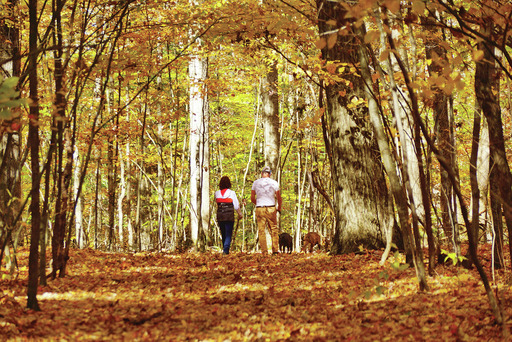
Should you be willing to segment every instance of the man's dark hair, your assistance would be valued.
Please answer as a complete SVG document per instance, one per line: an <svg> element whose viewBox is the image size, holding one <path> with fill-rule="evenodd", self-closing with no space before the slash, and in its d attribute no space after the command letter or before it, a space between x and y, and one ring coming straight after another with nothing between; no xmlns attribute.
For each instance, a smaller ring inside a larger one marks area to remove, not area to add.
<svg viewBox="0 0 512 342"><path fill-rule="evenodd" d="M219 184L219 188L222 190L223 189L229 189L231 188L231 184L230 180L228 176L223 176L220 180Z"/></svg>

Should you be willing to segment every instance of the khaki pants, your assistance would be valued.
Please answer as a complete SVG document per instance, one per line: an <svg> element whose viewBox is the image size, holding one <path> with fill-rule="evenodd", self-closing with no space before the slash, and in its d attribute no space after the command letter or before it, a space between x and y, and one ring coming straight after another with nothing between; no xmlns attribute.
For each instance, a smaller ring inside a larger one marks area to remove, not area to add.
<svg viewBox="0 0 512 342"><path fill-rule="evenodd" d="M265 230L268 227L272 240L272 244L271 248L273 253L278 253L279 243L277 220L277 212L275 207L257 207L255 210L257 225L258 229L259 241L260 248L263 254L267 254L268 252Z"/></svg>

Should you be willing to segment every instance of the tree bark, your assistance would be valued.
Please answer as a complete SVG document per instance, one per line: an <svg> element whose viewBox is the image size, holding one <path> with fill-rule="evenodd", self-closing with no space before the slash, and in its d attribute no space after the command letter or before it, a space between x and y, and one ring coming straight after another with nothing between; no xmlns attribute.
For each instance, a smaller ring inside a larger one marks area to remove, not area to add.
<svg viewBox="0 0 512 342"><path fill-rule="evenodd" d="M80 179L80 165L79 151L77 147L78 146L74 146L74 155L73 153L74 165L75 165L73 173L73 194L77 201L75 207L75 235L76 243L78 248L83 249L86 245L86 238L83 221L83 215L82 198L78 195L78 190Z"/></svg>
<svg viewBox="0 0 512 342"><path fill-rule="evenodd" d="M65 275L65 246L64 242L66 227L66 215L68 214L69 188L71 177L71 168L70 161L65 158L69 156L68 152L70 141L65 141L65 133L67 124L65 124L65 99L63 85L63 69L62 58L63 52L61 18L61 0L57 0L54 8L55 28L54 42L56 47L54 51L55 99L54 104L55 110L57 137L57 172L55 181L57 185L57 196L55 208L55 217L54 228L52 238L52 256L53 260L51 277L55 278L58 271L61 278Z"/></svg>
<svg viewBox="0 0 512 342"><path fill-rule="evenodd" d="M5 245L6 267L12 275L16 267L13 259L16 255L15 248L10 254L9 244L12 239L13 234L19 231L20 223L15 220L16 215L21 209L20 201L21 195L21 158L20 154L21 148L21 143L20 134L16 128L20 126L18 109L12 108L13 118L7 122L3 122L4 125L11 125L11 129L6 132L0 134L0 198L4 199L0 201L0 237L5 237L8 240L4 241L0 238L0 248ZM1 42L0 45L0 60L2 67L2 73L5 78L14 77L19 77L21 72L20 67L20 46L19 23L17 22L12 25L5 24L1 26L0 31ZM15 12L18 6L18 0L14 0L6 3L6 8L9 12L9 16L16 18ZM0 253L0 269L2 264L2 257L3 253Z"/></svg>
<svg viewBox="0 0 512 342"><path fill-rule="evenodd" d="M437 133L438 147L441 154L451 169L454 164L455 147L453 144L453 123L448 112L449 104L449 97L435 84L432 88L434 95L431 102L427 103L433 110L434 117L437 123ZM458 237L455 210L456 203L451 184L446 170L441 169L440 175L441 181L440 207L443 230L448 240L448 244L453 246L453 249L459 257L460 253L460 240ZM428 64L429 75L432 80L436 80L443 77L443 71L447 66L446 50L442 47L441 40L438 36L438 29L434 23L438 20L432 16L435 14L431 14L427 17L422 17L422 21L429 33L426 37L426 57L433 62Z"/></svg>
<svg viewBox="0 0 512 342"><path fill-rule="evenodd" d="M434 94L433 102L427 104L432 108L434 116L438 122L439 138L439 148L443 156L451 168L454 163L455 148L453 142L453 123L448 114L450 96L446 95L444 90L435 85L431 87ZM426 35L426 55L432 62L428 64L428 70L431 79L436 79L443 76L442 74L447 62L446 51L442 46L440 38L438 38L438 29L434 24L436 19L431 12L428 17L422 17L422 22L430 34ZM444 231L451 240L452 232L452 226L455 230L455 213L452 209L456 203L451 184L446 171L441 168L441 199L440 199ZM428 236L429 260L429 273L433 276L436 256L438 250L432 228L431 214L430 205L431 199L428 185L425 179L424 168L420 166L420 178L425 212L424 221L425 228ZM420 145L420 129L416 124L416 129L415 136L416 140L415 145ZM421 146L416 146L419 161L422 161L421 152ZM460 253L460 248L453 248Z"/></svg>
<svg viewBox="0 0 512 342"><path fill-rule="evenodd" d="M39 240L41 219L40 215L39 200L40 183L39 154L39 111L38 78L37 68L38 50L37 44L38 34L38 19L37 0L29 0L29 18L30 22L29 41L29 88L31 101L29 112L29 131L28 139L30 150L32 178L31 197L30 211L31 217L31 237L29 259L29 272L27 294L27 308L35 310L40 310L37 299L37 295L39 268Z"/></svg>
<svg viewBox="0 0 512 342"><path fill-rule="evenodd" d="M190 192L191 204L190 209L191 235L192 241L196 249L203 251L205 247L205 242L206 232L209 227L209 131L209 113L207 91L205 82L207 78L208 62L206 58L196 55L191 58L189 66L189 76L191 84L190 89L190 152L189 156L190 160Z"/></svg>
<svg viewBox="0 0 512 342"><path fill-rule="evenodd" d="M360 51L361 67L361 75L364 80L366 96L368 100L368 107L370 119L373 127L384 166L389 179L390 188L395 200L400 223L400 227L407 250L412 251L415 268L419 283L420 290L428 290L424 265L420 251L421 247L413 238L409 221L406 187L401 183L397 171L397 165L390 150L388 140L383 128L382 118L379 113L376 95L373 91L373 84L368 61L367 53L364 45L361 45ZM394 217L390 216L391 221L387 227L386 236L386 248L381 259L381 264L383 264L391 249L393 234L393 225ZM363 39L365 33L364 26L361 26L359 35ZM389 203L390 208L392 203Z"/></svg>
<svg viewBox="0 0 512 342"><path fill-rule="evenodd" d="M486 235L490 235L489 229L491 225L489 221L489 210L490 206L489 199L489 186L490 182L489 178L490 174L490 154L489 135L487 122L484 118L481 122L481 131L479 137L479 146L477 162L477 178L480 196L479 201L479 219L480 227L483 228ZM478 107L478 112L482 117L481 109Z"/></svg>
<svg viewBox="0 0 512 342"><path fill-rule="evenodd" d="M475 81L475 89L477 100L487 120L489 132L490 150L492 160L491 169L495 169L499 190L498 192L491 192L491 196L498 197L502 205L509 236L509 252L512 252L512 188L512 177L506 156L505 143L499 98L500 90L500 71L495 64L496 56L492 45L483 40L478 44L479 50L483 51L483 58L476 62ZM492 30L492 23L487 23L486 27L482 28L484 35L490 37Z"/></svg>
<svg viewBox="0 0 512 342"><path fill-rule="evenodd" d="M322 50L322 57L328 65L333 65L331 72L335 72L337 76L343 78L345 82L327 82L325 86L330 139L332 151L332 163L331 167L334 189L334 206L336 214L336 226L331 251L336 254L352 252L358 250L360 246L371 249L380 248L385 245L385 232L389 229L393 214L390 210L388 192L376 140L373 135L373 129L368 119L368 110L363 100L365 97L364 86L361 78L350 71L359 61L358 51L361 42L352 31L351 20L346 18L346 11L341 3L323 0L317 0L320 36L326 40L326 45Z"/></svg>
<svg viewBox="0 0 512 342"><path fill-rule="evenodd" d="M275 178L278 177L279 173L280 142L279 123L280 125L279 114L278 89L278 78L277 61L274 60L267 65L267 73L263 79L261 96L262 94L262 119L264 138L264 149L265 165L270 167Z"/></svg>
<svg viewBox="0 0 512 342"><path fill-rule="evenodd" d="M111 161L107 165L107 188L108 210L108 247L111 251L115 249L115 219L116 203L117 175L117 151L115 139L116 133L112 132L108 134L107 143L107 160ZM113 103L111 97L112 95L108 88L106 94L108 111L111 115ZM111 131L116 131L115 127L111 127Z"/></svg>

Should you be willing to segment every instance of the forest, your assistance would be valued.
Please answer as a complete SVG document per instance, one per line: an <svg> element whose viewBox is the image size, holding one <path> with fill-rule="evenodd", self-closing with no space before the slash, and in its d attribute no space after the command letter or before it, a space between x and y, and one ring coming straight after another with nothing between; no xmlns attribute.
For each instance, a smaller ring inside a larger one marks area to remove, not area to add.
<svg viewBox="0 0 512 342"><path fill-rule="evenodd" d="M28 310L45 311L40 301L47 293L72 290L78 275L88 280L85 264L103 269L102 262L112 266L112 281L119 284L135 280L122 273L140 263L152 263L156 273L167 259L173 280L150 273L150 280L196 298L191 288L184 289L177 279L196 284L200 278L225 287L216 272L227 269L231 286L252 278L243 270L252 268L261 278L282 271L292 288L278 291L286 282L274 284L285 306L329 306L331 315L338 315L336 308L372 306L376 297L393 297L389 278L410 282L409 297L442 291L468 292L465 286L478 288L481 311L472 315L472 325L496 327L488 336L508 336L507 306L510 287L512 209L511 138L512 76L512 4L506 0L173 0L54 0L0 1L0 260L0 303L8 309L0 312L0 329L14 336L31 324L3 319L16 316L21 301ZM278 229L293 236L293 253L267 260L260 254L251 188L264 166L269 166L284 198ZM244 216L235 225L231 254L223 267L214 193L222 176L230 177ZM195 335L193 326L173 327L193 340L307 340L305 330L283 322L277 335L259 327L259 333ZM314 271L313 263L320 271L310 283L328 283L319 301L292 302L294 289L304 290L299 274ZM275 279L250 289L253 297L241 298L254 306L275 304L265 291ZM444 331L454 340L479 340L474 326L462 332L465 321ZM139 326L166 314L167 307L140 320L124 315L112 320ZM323 239L312 255L302 250L304 235L316 231ZM347 273L349 278L371 273L369 284L350 283L354 291L340 290ZM311 326L306 330L320 340L337 340L331 325L321 335ZM459 288L438 289L446 271L459 282ZM216 297L208 294L205 305L222 306L229 299ZM350 297L340 305L336 288ZM426 340L439 338L434 325ZM166 339L135 334L137 340ZM358 265L365 254L369 265ZM383 334L397 334L391 327ZM39 330L23 337L37 337ZM414 340L414 333L400 338Z"/></svg>

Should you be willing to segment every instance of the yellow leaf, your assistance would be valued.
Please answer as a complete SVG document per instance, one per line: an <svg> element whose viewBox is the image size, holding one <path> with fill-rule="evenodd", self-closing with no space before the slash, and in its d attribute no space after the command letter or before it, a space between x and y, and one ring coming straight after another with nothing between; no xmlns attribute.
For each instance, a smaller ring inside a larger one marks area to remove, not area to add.
<svg viewBox="0 0 512 342"><path fill-rule="evenodd" d="M475 61L479 61L483 59L484 55L484 51L480 50L476 50L478 51L474 51L473 56L473 60Z"/></svg>
<svg viewBox="0 0 512 342"><path fill-rule="evenodd" d="M390 51L386 49L387 50L382 51L382 52L379 57L379 60L382 62L387 60L389 56L390 52Z"/></svg>
<svg viewBox="0 0 512 342"><path fill-rule="evenodd" d="M323 38L321 38L315 41L315 45L319 50L320 48L320 50L324 48L327 44L326 40Z"/></svg>
<svg viewBox="0 0 512 342"><path fill-rule="evenodd" d="M400 8L400 1L398 0L389 0L385 2L385 4L388 10L393 13L398 13L398 12Z"/></svg>
<svg viewBox="0 0 512 342"><path fill-rule="evenodd" d="M379 32L375 30L372 30L367 32L364 38L365 43L371 43L379 39L380 32L379 34Z"/></svg>
<svg viewBox="0 0 512 342"><path fill-rule="evenodd" d="M456 81L456 86L458 90L463 90L465 87L465 82L461 79L463 78L461 78Z"/></svg>
<svg viewBox="0 0 512 342"><path fill-rule="evenodd" d="M464 282L466 282L471 279L471 275L466 273L463 273L458 276L459 281Z"/></svg>
<svg viewBox="0 0 512 342"><path fill-rule="evenodd" d="M412 12L415 13L421 14L424 12L425 8L425 4L423 0L416 0L412 2Z"/></svg>
<svg viewBox="0 0 512 342"><path fill-rule="evenodd" d="M327 47L330 49L333 48L336 43L337 39L337 34L330 34L328 37L327 43Z"/></svg>

